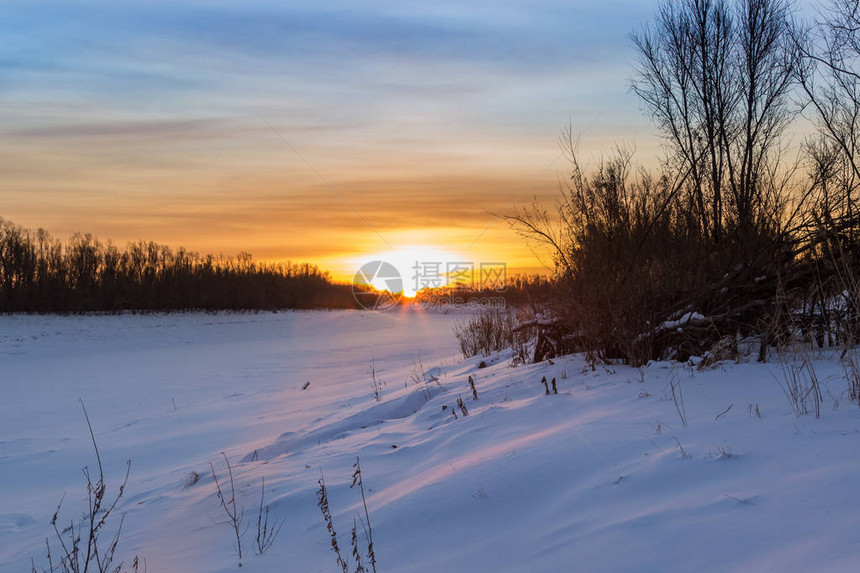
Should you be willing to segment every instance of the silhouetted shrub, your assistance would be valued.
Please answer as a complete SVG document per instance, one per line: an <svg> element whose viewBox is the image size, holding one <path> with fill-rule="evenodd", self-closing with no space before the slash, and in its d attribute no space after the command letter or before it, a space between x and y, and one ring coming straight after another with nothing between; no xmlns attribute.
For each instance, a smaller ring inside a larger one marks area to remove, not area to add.
<svg viewBox="0 0 860 573"><path fill-rule="evenodd" d="M504 309L488 308L454 325L454 332L458 341L461 352L466 358L480 354L485 356L513 345L514 330L517 322L512 313Z"/></svg>

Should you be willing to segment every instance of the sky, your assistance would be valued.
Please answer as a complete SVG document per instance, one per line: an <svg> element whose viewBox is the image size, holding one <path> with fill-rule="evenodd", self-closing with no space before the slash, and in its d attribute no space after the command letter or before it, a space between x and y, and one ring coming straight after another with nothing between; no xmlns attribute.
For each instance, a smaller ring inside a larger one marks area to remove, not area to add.
<svg viewBox="0 0 860 573"><path fill-rule="evenodd" d="M653 128L627 85L635 55L627 35L650 19L656 3L642 0L539 2L132 2L30 2L0 3L0 217L65 238L76 232L89 232L120 245L141 238L210 254L248 252L260 259L316 263L340 279L350 278L362 260L420 250L475 262L506 262L510 272L539 270L543 260L496 216L538 198L548 204L556 198L569 167L559 155L559 134L568 123L581 138L581 155L589 164L618 142L634 146L643 162L654 155Z"/></svg>

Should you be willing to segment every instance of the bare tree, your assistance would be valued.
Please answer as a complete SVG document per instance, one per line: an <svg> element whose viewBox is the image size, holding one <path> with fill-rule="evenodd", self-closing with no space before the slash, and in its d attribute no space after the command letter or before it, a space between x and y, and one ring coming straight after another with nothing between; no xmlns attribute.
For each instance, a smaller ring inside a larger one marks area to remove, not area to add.
<svg viewBox="0 0 860 573"><path fill-rule="evenodd" d="M800 51L792 40L789 6L786 0L685 0L661 3L654 25L631 35L640 55L631 86L649 111L668 144L669 162L678 172L689 173L687 185L679 188L696 214L698 227L715 244L723 240L727 225L731 225L738 244L744 245L759 232L770 230L779 222L775 211L783 199L776 167L783 151L781 137L794 115L789 102Z"/></svg>
<svg viewBox="0 0 860 573"><path fill-rule="evenodd" d="M856 0L832 0L830 10L825 11L809 28L795 30L794 41L803 57L803 63L794 70L797 80L807 98L806 102L819 128L820 139L807 142L807 148L817 174L828 176L820 180L828 214L851 218L855 210L855 192L860 179L860 72L855 68L860 54L860 2Z"/></svg>

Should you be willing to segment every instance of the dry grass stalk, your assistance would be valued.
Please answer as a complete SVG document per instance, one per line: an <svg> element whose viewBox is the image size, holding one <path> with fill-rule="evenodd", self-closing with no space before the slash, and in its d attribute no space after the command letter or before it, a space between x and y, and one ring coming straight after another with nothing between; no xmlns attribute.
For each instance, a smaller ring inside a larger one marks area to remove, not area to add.
<svg viewBox="0 0 860 573"><path fill-rule="evenodd" d="M318 504L324 519L330 538L331 547L336 556L336 563L343 573L348 573L348 563L343 559L335 530L328 500L327 489L322 472L318 481L319 489L317 490Z"/></svg>
<svg viewBox="0 0 860 573"><path fill-rule="evenodd" d="M258 555L262 555L271 547L280 532L285 520L269 525L269 514L270 510L269 505L265 504L265 482L264 477L261 477L261 494L258 512L256 528L255 549Z"/></svg>
<svg viewBox="0 0 860 573"><path fill-rule="evenodd" d="M97 475L92 474L88 466L84 466L83 473L87 481L87 506L81 521L70 520L69 525L62 529L58 525L60 512L64 497L59 502L51 520L51 524L60 548L59 561L55 562L49 539L45 539L48 567L47 572L76 573L118 573L123 570L124 563L114 564L115 557L121 534L124 521L124 515L120 517L113 535L104 543L104 533L107 527L115 521L110 518L115 514L118 505L124 494L129 477L131 463L127 460L125 475L115 496L109 497L100 453L89 416L82 399L81 405L95 453L98 471ZM138 571L139 561L135 556L132 566L134 572ZM35 561L31 559L32 571L36 571Z"/></svg>
<svg viewBox="0 0 860 573"><path fill-rule="evenodd" d="M241 559L243 558L242 545L242 537L246 529L242 529L244 517L244 508L239 509L236 498L234 477L232 467L225 453L221 452L226 464L228 474L230 493L229 500L225 495L213 464L210 461L210 465L215 483L217 495L222 509L228 519L228 524L231 528L235 537L236 549L241 567Z"/></svg>

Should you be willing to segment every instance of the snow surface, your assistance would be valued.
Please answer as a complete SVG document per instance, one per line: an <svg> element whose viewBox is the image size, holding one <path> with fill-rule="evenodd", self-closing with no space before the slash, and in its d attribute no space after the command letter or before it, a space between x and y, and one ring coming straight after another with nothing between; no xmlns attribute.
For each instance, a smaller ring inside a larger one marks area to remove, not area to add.
<svg viewBox="0 0 860 573"><path fill-rule="evenodd" d="M512 369L508 353L462 360L450 329L457 316L417 312L389 313L337 311L260 314L212 314L60 317L0 316L0 571L28 571L31 556L41 564L51 516L64 493L63 517L79 515L85 493L80 467L95 462L78 399L86 401L110 484L120 481L126 459L132 459L132 473L122 507L126 515L119 554L144 556L149 572L237 571L238 562L215 493L209 462L221 471L220 451L234 462L240 499L251 523L263 475L273 517L286 523L272 550L260 557L250 551L254 527L247 533L243 572L334 571L336 566L316 500L317 478L324 471L337 530L344 548L361 500L349 486L355 455L361 458L380 572L759 571L857 571L860 567L860 409L842 394L847 386L838 356L818 355L814 366L828 392L821 415L796 418L776 380L783 372L777 364L724 364L702 371L683 365L656 362L641 370L620 366L589 366L581 355ZM683 428L668 386L670 378L681 385L689 426ZM370 397L370 359L386 384L381 404ZM422 389L410 380L420 359L431 383ZM541 377L556 378L560 394L545 397ZM455 420L450 410L461 395L470 414ZM474 378L480 398L472 400L467 377ZM200 474L198 483L185 487L191 472Z"/></svg>

